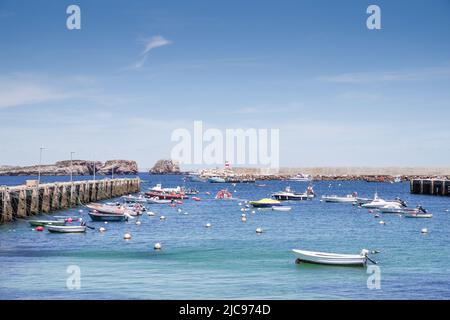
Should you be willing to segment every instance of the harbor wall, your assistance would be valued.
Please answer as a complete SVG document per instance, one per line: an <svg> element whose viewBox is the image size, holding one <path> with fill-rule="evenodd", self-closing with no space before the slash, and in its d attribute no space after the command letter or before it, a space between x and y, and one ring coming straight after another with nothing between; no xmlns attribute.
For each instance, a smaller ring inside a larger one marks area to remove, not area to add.
<svg viewBox="0 0 450 320"><path fill-rule="evenodd" d="M34 186L27 186L25 185L9 187L5 186L0 187L0 223L4 223L12 221L19 218L24 218L41 213L50 213L56 211L75 207L78 205L112 198L140 191L140 178L126 178L124 179L111 179L64 182L41 184Z"/></svg>
<svg viewBox="0 0 450 320"><path fill-rule="evenodd" d="M410 192L413 194L438 195L441 196L450 196L450 180L444 179L410 179Z"/></svg>

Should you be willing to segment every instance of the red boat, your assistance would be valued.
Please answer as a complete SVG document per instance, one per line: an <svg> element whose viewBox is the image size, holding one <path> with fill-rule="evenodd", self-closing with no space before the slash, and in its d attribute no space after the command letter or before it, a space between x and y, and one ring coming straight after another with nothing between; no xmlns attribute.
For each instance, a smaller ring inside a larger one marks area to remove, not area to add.
<svg viewBox="0 0 450 320"><path fill-rule="evenodd" d="M166 199L170 200L174 199L175 200L184 199L188 199L189 197L184 194L180 193L171 193L155 191L150 191L145 193L145 196L151 198L155 197L159 199Z"/></svg>

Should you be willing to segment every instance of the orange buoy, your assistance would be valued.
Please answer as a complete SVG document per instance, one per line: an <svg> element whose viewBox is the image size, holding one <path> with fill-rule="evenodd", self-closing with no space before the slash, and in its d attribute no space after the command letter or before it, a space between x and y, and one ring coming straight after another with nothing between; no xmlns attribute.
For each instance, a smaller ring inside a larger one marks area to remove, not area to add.
<svg viewBox="0 0 450 320"><path fill-rule="evenodd" d="M41 226L38 226L36 229L37 231L41 232L45 229Z"/></svg>

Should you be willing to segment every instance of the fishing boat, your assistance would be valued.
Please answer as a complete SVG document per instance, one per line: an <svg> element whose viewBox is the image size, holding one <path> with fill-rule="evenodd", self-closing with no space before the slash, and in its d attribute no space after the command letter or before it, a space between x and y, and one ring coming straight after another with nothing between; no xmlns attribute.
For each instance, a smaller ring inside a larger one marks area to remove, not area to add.
<svg viewBox="0 0 450 320"><path fill-rule="evenodd" d="M388 204L390 205L386 205L378 209L379 212L384 213L391 213L400 214L404 213L409 210L415 210L413 209L408 209L404 207L399 204Z"/></svg>
<svg viewBox="0 0 450 320"><path fill-rule="evenodd" d="M272 206L272 210L276 211L280 211L285 212L289 211L293 208L292 207L286 206Z"/></svg>
<svg viewBox="0 0 450 320"><path fill-rule="evenodd" d="M97 211L91 211L88 213L93 222L94 221L107 221L116 222L123 221L127 220L127 216L124 214L113 214L101 213Z"/></svg>
<svg viewBox="0 0 450 320"><path fill-rule="evenodd" d="M208 182L213 183L224 183L227 181L224 178L220 177L210 177L209 179L208 177Z"/></svg>
<svg viewBox="0 0 450 320"><path fill-rule="evenodd" d="M280 201L269 198L263 198L263 199L256 201L251 201L248 203L254 207L261 208L270 208L274 206L281 206L281 202Z"/></svg>
<svg viewBox="0 0 450 320"><path fill-rule="evenodd" d="M151 198L157 198L161 200L183 199L188 199L189 197L182 193L168 192L150 191L145 193L146 197Z"/></svg>
<svg viewBox="0 0 450 320"><path fill-rule="evenodd" d="M289 187L286 187L284 191L276 192L272 194L272 197L276 199L277 200L283 201L288 200L298 200L296 201L305 200L311 200L315 195L313 190L311 186L307 188L306 192L302 193L298 193L294 191L288 186Z"/></svg>
<svg viewBox="0 0 450 320"><path fill-rule="evenodd" d="M357 198L355 194L348 194L350 195L342 196L333 195L329 196L322 196L321 198L324 202L333 203L355 203L357 202Z"/></svg>
<svg viewBox="0 0 450 320"><path fill-rule="evenodd" d="M332 265L351 266L362 266L366 265L368 259L368 255L369 251L364 249L358 254L341 254L321 252L308 251L304 250L292 249L297 258L296 261L297 263L304 262L318 264Z"/></svg>
<svg viewBox="0 0 450 320"><path fill-rule="evenodd" d="M66 222L64 221L66 220L28 220L28 222L31 226L35 227L42 226L64 226Z"/></svg>
<svg viewBox="0 0 450 320"><path fill-rule="evenodd" d="M47 230L52 233L82 233L86 232L86 226L80 225L82 226L47 226Z"/></svg>

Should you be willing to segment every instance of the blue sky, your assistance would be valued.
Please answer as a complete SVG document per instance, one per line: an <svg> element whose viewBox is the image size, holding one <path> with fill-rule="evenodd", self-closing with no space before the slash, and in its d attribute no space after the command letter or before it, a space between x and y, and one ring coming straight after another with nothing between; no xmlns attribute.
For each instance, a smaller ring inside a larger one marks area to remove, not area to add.
<svg viewBox="0 0 450 320"><path fill-rule="evenodd" d="M142 169L150 167L157 159L168 157L172 146L170 135L175 128L192 128L194 120L202 120L207 127L224 128L280 128L280 165L285 166L442 166L450 164L450 0L418 1L110 1L0 1L0 134L3 138L0 147L0 164L35 164L39 158L39 146L45 145L44 161L48 163L68 158L72 150L77 158L104 160L116 158L136 159ZM82 30L69 31L66 27L66 7L74 3L81 7ZM371 3L381 6L382 30L366 29L366 9Z"/></svg>

